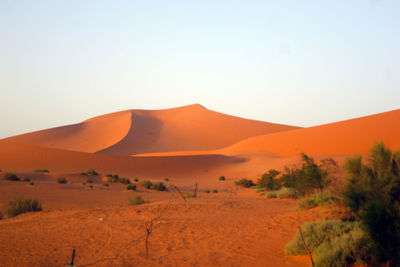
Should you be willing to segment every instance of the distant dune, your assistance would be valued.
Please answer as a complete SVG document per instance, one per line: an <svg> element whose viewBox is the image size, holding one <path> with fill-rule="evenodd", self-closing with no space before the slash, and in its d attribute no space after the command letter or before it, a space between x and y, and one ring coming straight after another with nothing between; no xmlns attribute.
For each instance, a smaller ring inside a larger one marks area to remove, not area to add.
<svg viewBox="0 0 400 267"><path fill-rule="evenodd" d="M258 175L269 168L278 168L297 160L300 152L304 152L317 158L332 157L343 161L345 157L356 153L366 154L374 142L382 141L394 150L400 149L400 110L396 110L369 116L308 128L302 128L243 119L211 111L199 105L193 105L172 109L151 111L147 110L129 110L96 117L77 124L40 131L0 140L0 169L19 171L27 171L39 168L45 168L62 172L78 172L93 168L102 172L112 172L129 175L137 175L151 177L161 177L165 176L206 178L221 173L235 177L246 176L250 177Z"/></svg>
<svg viewBox="0 0 400 267"><path fill-rule="evenodd" d="M6 140L49 147L82 152L111 154L118 155L131 155L143 153L151 153L196 150L213 150L225 147L250 137L296 129L297 127L245 119L211 111L198 104L163 110L130 110L104 115L90 119L78 124L49 129L8 138Z"/></svg>
<svg viewBox="0 0 400 267"><path fill-rule="evenodd" d="M334 154L332 155L355 154L367 154L371 146L377 141L381 141L394 150L400 149L400 109L393 111L319 126L272 134L259 136L247 139L228 147L213 153L218 153L226 155L255 154L262 154L273 155L283 157L289 157L298 156L301 151L311 155Z"/></svg>

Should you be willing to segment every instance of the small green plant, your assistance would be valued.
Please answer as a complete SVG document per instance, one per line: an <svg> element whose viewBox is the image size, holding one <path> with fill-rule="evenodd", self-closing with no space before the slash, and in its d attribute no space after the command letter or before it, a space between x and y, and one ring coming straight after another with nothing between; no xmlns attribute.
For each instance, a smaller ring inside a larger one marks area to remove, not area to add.
<svg viewBox="0 0 400 267"><path fill-rule="evenodd" d="M34 186L34 182L32 181L28 183L30 184L28 185Z"/></svg>
<svg viewBox="0 0 400 267"><path fill-rule="evenodd" d="M255 185L253 181L245 178L242 179L235 182L235 185L240 186L247 188L251 187Z"/></svg>
<svg viewBox="0 0 400 267"><path fill-rule="evenodd" d="M283 187L280 189L275 191L267 192L266 195L267 198L277 198L281 199L286 198L291 198L295 199L299 197L301 195L298 191L293 188L289 188Z"/></svg>
<svg viewBox="0 0 400 267"><path fill-rule="evenodd" d="M131 197L133 196L128 197L128 204L131 205L140 205L145 203L145 200L141 197L143 196L138 195L134 197Z"/></svg>
<svg viewBox="0 0 400 267"><path fill-rule="evenodd" d="M134 184L128 184L126 188L127 190L131 190L136 191L136 185Z"/></svg>
<svg viewBox="0 0 400 267"><path fill-rule="evenodd" d="M86 183L93 183L93 179L89 178L87 178L86 181Z"/></svg>
<svg viewBox="0 0 400 267"><path fill-rule="evenodd" d="M226 180L225 176L220 176L219 179L221 181L225 181Z"/></svg>
<svg viewBox="0 0 400 267"><path fill-rule="evenodd" d="M91 189L93 189L93 185L90 184L89 187Z"/></svg>
<svg viewBox="0 0 400 267"><path fill-rule="evenodd" d="M83 175L87 175L96 176L99 174L93 169L91 169L86 172L82 172L79 174Z"/></svg>
<svg viewBox="0 0 400 267"><path fill-rule="evenodd" d="M14 200L10 201L7 209L7 213L8 217L14 217L20 214L28 212L40 211L42 208L40 202L34 199L28 198L15 198Z"/></svg>
<svg viewBox="0 0 400 267"><path fill-rule="evenodd" d="M211 190L207 189L203 191L206 193L210 193L210 191Z"/></svg>
<svg viewBox="0 0 400 267"><path fill-rule="evenodd" d="M184 198L195 198L196 196L192 193L188 192L190 193L186 193L184 196Z"/></svg>
<svg viewBox="0 0 400 267"><path fill-rule="evenodd" d="M139 181L139 178L134 178L134 181L137 182Z"/></svg>
<svg viewBox="0 0 400 267"><path fill-rule="evenodd" d="M315 266L346 266L350 263L361 263L368 259L370 256L371 243L366 233L363 231L359 222L345 222L337 220L328 220L324 221L320 221L307 223L302 227L304 241L315 256ZM298 232L292 241L287 244L285 248L285 253L289 255L302 255L306 254L303 242L299 232Z"/></svg>
<svg viewBox="0 0 400 267"><path fill-rule="evenodd" d="M167 188L163 182L156 182L158 183L154 183L151 187L151 189L158 191L168 191Z"/></svg>
<svg viewBox="0 0 400 267"><path fill-rule="evenodd" d="M146 188L146 189L150 189L152 187L153 183L147 180L142 180L144 181L139 182L139 186L140 185Z"/></svg>
<svg viewBox="0 0 400 267"><path fill-rule="evenodd" d="M7 172L7 173L4 174L2 180L15 181L20 181L20 178L16 175L12 173Z"/></svg>
<svg viewBox="0 0 400 267"><path fill-rule="evenodd" d="M107 182L111 182L115 183L119 181L119 179L120 179L118 174L112 175L114 174L107 174L106 177L107 179L106 180Z"/></svg>
<svg viewBox="0 0 400 267"><path fill-rule="evenodd" d="M61 184L67 184L67 179L64 177L59 177L57 180L58 183Z"/></svg>
<svg viewBox="0 0 400 267"><path fill-rule="evenodd" d="M327 206L337 201L336 197L332 195L330 191L324 191L311 195L310 197L304 198L299 199L297 203L297 209L300 210L305 210L313 208L319 206Z"/></svg>
<svg viewBox="0 0 400 267"><path fill-rule="evenodd" d="M34 172L47 173L50 171L47 169L35 169Z"/></svg>
<svg viewBox="0 0 400 267"><path fill-rule="evenodd" d="M211 192L216 193L218 193L218 191L219 190L215 189Z"/></svg>
<svg viewBox="0 0 400 267"><path fill-rule="evenodd" d="M131 182L129 178L119 178L118 181L119 182L123 184L131 184Z"/></svg>

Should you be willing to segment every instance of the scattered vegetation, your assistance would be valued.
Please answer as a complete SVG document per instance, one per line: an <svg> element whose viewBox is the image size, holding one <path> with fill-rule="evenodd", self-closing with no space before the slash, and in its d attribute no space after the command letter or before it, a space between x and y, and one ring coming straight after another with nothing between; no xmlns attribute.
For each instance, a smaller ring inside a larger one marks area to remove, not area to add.
<svg viewBox="0 0 400 267"><path fill-rule="evenodd" d="M57 180L58 183L61 184L67 184L67 179L64 177L59 177Z"/></svg>
<svg viewBox="0 0 400 267"><path fill-rule="evenodd" d="M40 211L42 208L40 202L34 199L28 198L15 198L14 200L10 201L7 209L7 213L8 217L14 217L20 214L28 212Z"/></svg>
<svg viewBox="0 0 400 267"><path fill-rule="evenodd" d="M151 187L151 189L158 191L168 191L167 188L163 182L157 182L159 183L154 183Z"/></svg>
<svg viewBox="0 0 400 267"><path fill-rule="evenodd" d="M32 181L28 183L30 184L28 185L34 186L34 182Z"/></svg>
<svg viewBox="0 0 400 267"><path fill-rule="evenodd" d="M86 181L86 183L93 183L93 179L89 178L87 178Z"/></svg>
<svg viewBox="0 0 400 267"><path fill-rule="evenodd" d="M310 197L304 198L299 199L297 203L297 209L300 210L305 210L320 206L327 206L339 200L329 191L324 191L311 195Z"/></svg>
<svg viewBox="0 0 400 267"><path fill-rule="evenodd" d="M275 191L267 192L266 195L267 198L277 198L282 199L287 198L291 198L295 199L301 196L301 195L296 189L292 188L283 187L280 189Z"/></svg>
<svg viewBox="0 0 400 267"><path fill-rule="evenodd" d="M196 197L193 193L189 192L190 193L186 193L184 196L184 198L195 198Z"/></svg>
<svg viewBox="0 0 400 267"><path fill-rule="evenodd" d="M13 173L7 172L3 175L2 180L15 181L20 181L20 178L16 175Z"/></svg>
<svg viewBox="0 0 400 267"><path fill-rule="evenodd" d="M82 172L79 174L84 175L88 175L95 176L100 175L93 169L91 169L86 172Z"/></svg>
<svg viewBox="0 0 400 267"><path fill-rule="evenodd" d="M203 191L206 193L210 193L210 191L211 190L207 189Z"/></svg>
<svg viewBox="0 0 400 267"><path fill-rule="evenodd" d="M218 191L219 190L215 189L211 192L216 193L218 193Z"/></svg>
<svg viewBox="0 0 400 267"><path fill-rule="evenodd" d="M139 178L134 178L134 181L137 182L139 181Z"/></svg>
<svg viewBox="0 0 400 267"><path fill-rule="evenodd" d="M141 195L136 195L138 196L132 197L133 196L128 197L128 204L131 205L140 205L146 203L146 202L142 197Z"/></svg>
<svg viewBox="0 0 400 267"><path fill-rule="evenodd" d="M119 182L123 184L131 184L131 182L129 178L119 178L118 181Z"/></svg>
<svg viewBox="0 0 400 267"><path fill-rule="evenodd" d="M48 173L50 171L47 169L35 169L34 172L44 173Z"/></svg>
<svg viewBox="0 0 400 267"><path fill-rule="evenodd" d="M90 184L89 187L91 189L93 189L93 185Z"/></svg>
<svg viewBox="0 0 400 267"><path fill-rule="evenodd" d="M150 189L152 187L153 183L147 180L142 180L144 181L139 182L139 186L140 185L146 188L146 189Z"/></svg>
<svg viewBox="0 0 400 267"><path fill-rule="evenodd" d="M338 220L327 220L323 221L306 223L302 228L304 241L315 256L315 266L346 266L350 263L361 263L369 257L371 246L371 244L366 233L362 230L359 222L345 222ZM299 231L293 240L286 245L285 249L285 253L289 255L305 255L306 253Z"/></svg>
<svg viewBox="0 0 400 267"><path fill-rule="evenodd" d="M127 190L131 190L136 191L136 185L134 184L128 184L126 188Z"/></svg>
<svg viewBox="0 0 400 267"><path fill-rule="evenodd" d="M225 176L220 176L219 179L221 181L225 181L226 180Z"/></svg>
<svg viewBox="0 0 400 267"><path fill-rule="evenodd" d="M253 181L245 178L242 179L235 182L235 185L240 186L247 188L251 187L255 185Z"/></svg>
<svg viewBox="0 0 400 267"><path fill-rule="evenodd" d="M140 185L146 188L146 189L150 189L158 191L169 191L163 182L158 182L153 184L152 182L147 180L142 180L144 181L139 182L139 186Z"/></svg>

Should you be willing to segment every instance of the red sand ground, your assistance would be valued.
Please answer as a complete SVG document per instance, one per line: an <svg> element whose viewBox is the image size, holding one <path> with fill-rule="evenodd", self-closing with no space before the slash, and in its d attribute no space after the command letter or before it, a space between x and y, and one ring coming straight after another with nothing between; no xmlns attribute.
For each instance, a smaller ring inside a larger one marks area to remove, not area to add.
<svg viewBox="0 0 400 267"><path fill-rule="evenodd" d="M67 262L73 246L77 248L77 262L78 266L132 266L309 266L307 257L286 257L283 252L284 244L292 238L299 223L325 218L325 211L316 209L300 212L294 211L295 200L267 200L253 191L237 190L232 181L243 177L256 178L270 168L282 169L284 165L298 163L298 153L304 152L318 159L333 157L341 164L347 156L355 153L366 154L374 141L382 141L394 150L400 149L400 110L304 129L237 118L208 110L197 104L180 108L156 111L130 110L97 117L78 124L46 130L0 140L0 170L14 172L35 182L34 187L22 182L0 181L0 209L4 210L8 200L16 196L29 196L37 198L43 203L44 211L23 215L0 221L0 263L9 266L59 266ZM95 177L94 190L82 185L87 177L77 174L88 169L95 169L103 174L116 172L122 176L160 181L166 176L171 190L175 184L185 192L192 191L196 182L200 191L218 189L218 194L201 193L199 198L190 200L185 204L176 192L155 192L139 188L138 192L127 192L122 184L111 184L110 188L102 185L101 177ZM143 215L165 210L150 239L150 257L144 255L144 240ZM126 205L128 196L138 194L149 200L150 204L134 207ZM55 179L63 175L70 181L65 185L57 184ZM48 174L31 173L36 168L50 169ZM222 182L217 179L224 174L228 179Z"/></svg>

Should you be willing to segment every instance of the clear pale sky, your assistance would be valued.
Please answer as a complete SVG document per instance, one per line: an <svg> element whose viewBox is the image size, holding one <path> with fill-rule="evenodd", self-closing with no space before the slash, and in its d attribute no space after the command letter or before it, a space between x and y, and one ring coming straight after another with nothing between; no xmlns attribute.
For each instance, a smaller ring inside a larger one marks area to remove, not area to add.
<svg viewBox="0 0 400 267"><path fill-rule="evenodd" d="M198 103L212 110L248 118L300 126L312 126L400 108L400 1L371 0L293 1L278 0L274 1L217 1L164 1L77 1L0 0L0 138L41 129L76 123L94 116L126 109L159 109Z"/></svg>

